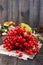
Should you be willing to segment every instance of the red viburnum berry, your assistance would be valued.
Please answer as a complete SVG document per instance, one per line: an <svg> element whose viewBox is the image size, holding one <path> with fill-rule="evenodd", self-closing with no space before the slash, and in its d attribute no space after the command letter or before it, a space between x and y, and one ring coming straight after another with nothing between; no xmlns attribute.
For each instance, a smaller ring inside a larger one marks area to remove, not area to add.
<svg viewBox="0 0 43 65"><path fill-rule="evenodd" d="M19 53L21 51L17 50L16 49L16 53Z"/></svg>
<svg viewBox="0 0 43 65"><path fill-rule="evenodd" d="M3 47L7 49L8 51L15 50L19 50L23 51L27 54L32 55L34 53L38 53L39 52L38 45L38 41L35 37L35 36L31 34L32 33L28 31L28 33L25 28L21 28L20 26L16 26L14 30L9 30L8 33L8 37L4 38L3 43ZM20 58L22 55L22 53L20 53L19 56ZM33 50L34 45L35 47ZM17 53L19 52L17 51L16 51Z"/></svg>
<svg viewBox="0 0 43 65"><path fill-rule="evenodd" d="M22 57L24 55L21 53L19 53L19 57Z"/></svg>

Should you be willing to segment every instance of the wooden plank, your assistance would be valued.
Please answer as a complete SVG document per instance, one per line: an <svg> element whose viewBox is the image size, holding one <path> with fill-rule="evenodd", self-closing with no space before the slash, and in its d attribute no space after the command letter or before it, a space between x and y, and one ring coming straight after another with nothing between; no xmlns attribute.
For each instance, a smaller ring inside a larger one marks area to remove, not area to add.
<svg viewBox="0 0 43 65"><path fill-rule="evenodd" d="M0 46L2 43L2 36L0 36Z"/></svg>
<svg viewBox="0 0 43 65"><path fill-rule="evenodd" d="M0 65L7 65L8 61L9 58L7 58L9 57L1 54L0 55Z"/></svg>
<svg viewBox="0 0 43 65"><path fill-rule="evenodd" d="M8 20L16 20L18 16L18 11L17 0L8 0Z"/></svg>
<svg viewBox="0 0 43 65"><path fill-rule="evenodd" d="M39 61L38 63L38 60L35 59L31 60L30 59L26 61L24 60L20 60L19 58L18 63L18 65L41 65Z"/></svg>
<svg viewBox="0 0 43 65"><path fill-rule="evenodd" d="M30 11L29 18L30 26L33 27L33 21L34 17L33 16L34 12L33 1L34 0L30 0L30 9L29 13Z"/></svg>
<svg viewBox="0 0 43 65"><path fill-rule="evenodd" d="M12 12L13 16L13 20L18 20L18 8L19 10L18 3L19 5L18 0L14 0L12 1L13 3L13 8Z"/></svg>
<svg viewBox="0 0 43 65"><path fill-rule="evenodd" d="M17 58L13 57L9 57L9 61L8 61L7 65L17 65Z"/></svg>
<svg viewBox="0 0 43 65"><path fill-rule="evenodd" d="M29 19L29 11L30 3L29 5L30 1L31 0L19 0L19 21L22 22L28 23Z"/></svg>
<svg viewBox="0 0 43 65"><path fill-rule="evenodd" d="M40 0L40 24L43 24L43 0Z"/></svg>
<svg viewBox="0 0 43 65"><path fill-rule="evenodd" d="M2 13L1 13L3 6L2 8L1 0L0 1L0 24L2 21Z"/></svg>
<svg viewBox="0 0 43 65"><path fill-rule="evenodd" d="M19 7L18 9L18 3L17 2L19 1L15 0L8 0L8 20L17 20L18 16L18 11Z"/></svg>
<svg viewBox="0 0 43 65"><path fill-rule="evenodd" d="M12 0L8 0L8 14L7 12L8 16L8 20L12 20L13 19L12 16L13 16L12 12L13 8L12 10L13 6L13 1Z"/></svg>
<svg viewBox="0 0 43 65"><path fill-rule="evenodd" d="M29 3L29 0L19 0L19 4L20 4L22 5L18 7L21 7L21 11L25 12L24 13L28 10L29 6L28 7Z"/></svg>
<svg viewBox="0 0 43 65"><path fill-rule="evenodd" d="M3 23L6 19L7 12L6 14L7 10L6 12L6 0L1 0L1 5L0 3L1 7L2 10L0 10L1 17L0 15L1 19L0 17L1 20L1 23Z"/></svg>
<svg viewBox="0 0 43 65"><path fill-rule="evenodd" d="M17 58L5 55L0 54L0 65L16 65L17 61Z"/></svg>
<svg viewBox="0 0 43 65"><path fill-rule="evenodd" d="M40 0L34 0L34 16L33 14L34 18L33 23L33 27L35 27L39 24L40 12Z"/></svg>

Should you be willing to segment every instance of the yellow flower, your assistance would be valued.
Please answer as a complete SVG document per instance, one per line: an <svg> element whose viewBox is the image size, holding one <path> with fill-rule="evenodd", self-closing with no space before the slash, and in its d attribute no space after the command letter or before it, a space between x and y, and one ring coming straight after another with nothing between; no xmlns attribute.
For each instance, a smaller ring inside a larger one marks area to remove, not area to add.
<svg viewBox="0 0 43 65"><path fill-rule="evenodd" d="M10 27L9 26L16 23L12 21L7 21L4 23L4 26Z"/></svg>

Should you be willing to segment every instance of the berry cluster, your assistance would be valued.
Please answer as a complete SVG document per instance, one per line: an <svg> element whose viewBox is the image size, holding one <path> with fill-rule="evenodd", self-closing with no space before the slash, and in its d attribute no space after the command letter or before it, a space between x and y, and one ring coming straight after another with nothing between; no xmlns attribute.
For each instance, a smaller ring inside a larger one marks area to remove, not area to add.
<svg viewBox="0 0 43 65"><path fill-rule="evenodd" d="M26 28L22 28L19 26L17 26L13 29L15 30L9 30L8 33L8 37L4 38L3 43L3 47L7 49L9 51L13 50L17 50L16 52L18 53L18 49L19 50L24 52L25 53L29 55L33 55L34 53L38 53L39 51L38 45L38 41L33 34L28 31L28 32L24 29ZM21 53L21 55L22 55L22 54Z"/></svg>

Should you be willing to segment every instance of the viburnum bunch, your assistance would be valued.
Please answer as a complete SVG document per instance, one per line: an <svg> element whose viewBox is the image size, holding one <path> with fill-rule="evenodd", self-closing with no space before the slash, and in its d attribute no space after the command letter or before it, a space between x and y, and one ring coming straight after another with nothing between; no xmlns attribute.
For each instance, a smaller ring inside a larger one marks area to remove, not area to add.
<svg viewBox="0 0 43 65"><path fill-rule="evenodd" d="M32 55L39 52L38 43L38 41L32 33L28 31L28 33L25 28L21 28L20 26L16 26L15 25L14 30L9 30L8 32L8 36L7 37L3 39L3 47L7 49L6 50L10 51L15 50L16 50L16 53L20 52L19 51L19 50L24 52L25 53L29 55ZM22 53L19 55L22 56Z"/></svg>

